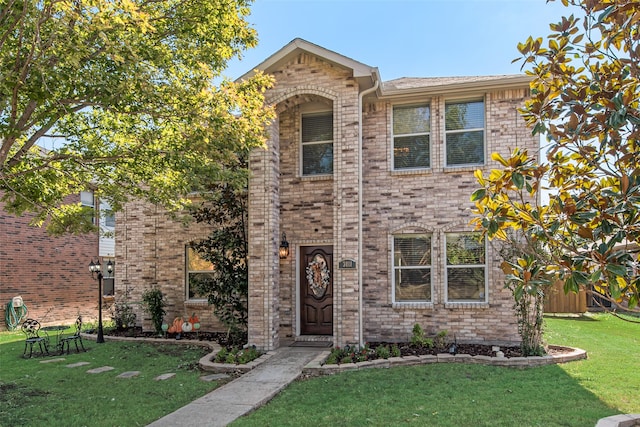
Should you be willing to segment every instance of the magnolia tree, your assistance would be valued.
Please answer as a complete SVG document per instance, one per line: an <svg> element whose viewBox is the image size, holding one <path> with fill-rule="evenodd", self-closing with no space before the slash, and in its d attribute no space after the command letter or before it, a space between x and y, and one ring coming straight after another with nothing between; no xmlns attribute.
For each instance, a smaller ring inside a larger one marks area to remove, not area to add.
<svg viewBox="0 0 640 427"><path fill-rule="evenodd" d="M245 20L251 0L150 0L0 0L0 196L6 210L12 214L36 213L35 225L47 221L50 232L87 231L91 226L91 219L78 204L64 204L65 197L90 187L116 211L131 197L143 198L171 209L179 209L189 202L183 195L204 188L203 179L242 186L246 179L246 172L224 166L236 162L237 153L264 144L263 127L272 115L263 105L263 93L272 80L260 74L247 81L233 83L221 77L227 61L257 43L256 33Z"/></svg>
<svg viewBox="0 0 640 427"><path fill-rule="evenodd" d="M191 214L196 221L211 226L211 233L205 238L191 244L201 257L215 266L214 270L200 278L198 282L193 284L199 293L207 296L208 301L213 307L214 313L234 335L246 333L248 316L248 199L246 187L238 189L226 184L211 185L208 192L203 194L201 202L193 208ZM249 156L243 156L235 167L243 169L247 166L242 159Z"/></svg>
<svg viewBox="0 0 640 427"><path fill-rule="evenodd" d="M640 4L636 1L603 2L592 0L562 0L563 4L577 12L550 25L551 33L546 40L530 38L517 46L522 56L518 59L531 77L531 96L520 113L534 134L544 135L548 143L540 161L537 154L514 148L507 159L493 153L492 158L503 166L486 176L479 172L475 173L480 187L473 195L477 215L474 223L490 237L513 243L514 236L530 250L503 265L508 279L520 295L533 295L558 280L563 281L565 292L582 290L596 292L619 308L637 311L640 296L637 258L640 239L640 33ZM548 202L539 196L545 190L550 191Z"/></svg>

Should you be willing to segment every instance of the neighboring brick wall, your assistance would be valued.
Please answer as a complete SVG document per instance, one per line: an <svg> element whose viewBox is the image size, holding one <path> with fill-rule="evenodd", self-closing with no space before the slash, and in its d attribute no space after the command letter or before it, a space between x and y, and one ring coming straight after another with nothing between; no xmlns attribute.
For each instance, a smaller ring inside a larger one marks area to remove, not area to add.
<svg viewBox="0 0 640 427"><path fill-rule="evenodd" d="M213 314L212 308L205 302L185 301L186 290L185 286L186 272L185 247L191 241L205 238L210 232L206 225L192 223L187 227L179 221L171 219L163 209L142 201L127 203L124 210L116 215L116 251L115 288L116 300L129 293L129 301L137 315L137 324L148 330L153 329L149 314L144 313L140 305L142 292L157 285L162 291L168 301L166 320L170 325L175 317L188 317L195 312L200 318L202 330L213 331L224 331L224 328Z"/></svg>
<svg viewBox="0 0 640 427"><path fill-rule="evenodd" d="M98 282L91 277L88 267L90 261L98 257L98 233L83 236L69 235L58 237L49 236L44 228L28 226L33 217L30 213L19 217L7 214L4 210L4 205L0 202L0 314L2 318L0 330L7 330L5 319L6 305L12 297L21 295L28 309L28 316L47 324L72 324L80 313L86 321L96 321L98 304ZM69 198L64 202L75 202L80 200L78 196Z"/></svg>

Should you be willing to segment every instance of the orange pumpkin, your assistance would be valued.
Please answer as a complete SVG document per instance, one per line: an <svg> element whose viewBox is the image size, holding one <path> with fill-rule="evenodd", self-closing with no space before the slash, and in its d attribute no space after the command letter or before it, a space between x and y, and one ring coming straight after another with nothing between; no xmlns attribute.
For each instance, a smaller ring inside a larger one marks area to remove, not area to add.
<svg viewBox="0 0 640 427"><path fill-rule="evenodd" d="M189 319L189 323L193 324L192 325L196 323L199 323L199 318L195 313L195 311Z"/></svg>
<svg viewBox="0 0 640 427"><path fill-rule="evenodd" d="M183 322L181 317L176 317L178 318L175 318L172 325L168 330L169 333L178 333L182 332L182 324Z"/></svg>

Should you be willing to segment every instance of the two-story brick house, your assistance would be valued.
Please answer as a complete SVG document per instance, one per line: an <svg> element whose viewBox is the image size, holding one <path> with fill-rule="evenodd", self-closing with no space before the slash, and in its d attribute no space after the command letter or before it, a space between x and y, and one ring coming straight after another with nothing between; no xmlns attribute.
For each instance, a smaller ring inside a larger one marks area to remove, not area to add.
<svg viewBox="0 0 640 427"><path fill-rule="evenodd" d="M383 82L377 69L297 38L256 67L274 76L277 84L265 95L268 103L276 108L277 118L269 128L267 148L253 151L250 158L249 209L249 342L267 350L278 347L285 340L327 340L338 346L376 341L407 341L416 322L431 334L445 330L459 341L492 342L519 341L511 294L504 290L497 251L471 231L471 194L477 186L473 173L477 169L487 170L498 165L490 160L493 152L507 153L518 145L536 153L539 143L525 127L517 111L529 94L529 78L521 75L437 78L405 78ZM118 283L127 286L160 285L170 299L169 313L184 314L207 308L189 289L189 275L206 273L206 266L198 267L197 257L185 247L191 240L201 238L207 230L173 224L154 208L140 203L130 205L116 222L124 227L117 237ZM281 258L278 251L284 234L289 246L288 256Z"/></svg>

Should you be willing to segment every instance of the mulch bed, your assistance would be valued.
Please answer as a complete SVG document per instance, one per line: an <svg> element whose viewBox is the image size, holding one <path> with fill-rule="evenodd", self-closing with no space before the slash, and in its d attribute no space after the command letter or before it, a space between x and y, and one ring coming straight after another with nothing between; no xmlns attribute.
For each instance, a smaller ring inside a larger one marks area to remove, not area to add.
<svg viewBox="0 0 640 427"><path fill-rule="evenodd" d="M406 343L400 343L398 346L403 357L410 356L431 355L435 355L443 353L450 353L450 347L444 348L440 348L432 347L432 348L412 346ZM456 344L454 354L468 354L472 356L482 355L485 356L495 356L496 354L492 349L493 345L475 344ZM519 346L509 347L500 346L500 351L503 351L505 357L521 357L522 353ZM373 348L380 344L376 343L372 343L369 345Z"/></svg>
<svg viewBox="0 0 640 427"><path fill-rule="evenodd" d="M179 337L177 334L167 334L166 339L182 339L217 342L220 345L225 347L236 346L243 346L246 342L246 336L234 337L222 332L215 332L201 331L197 333L193 332L181 333ZM402 356L436 355L440 353L448 353L450 348L435 348L419 347L413 346L408 343L395 343L400 350ZM478 355L491 356L495 356L495 352L492 349L493 345L475 344L456 344L456 354L468 354L474 356ZM141 327L137 327L124 330L104 330L105 336L139 337L154 338L158 338L158 335L151 331L143 331ZM501 346L500 349L504 354L505 357L518 357L522 356L520 347L505 347ZM372 349L380 345L388 345L390 348L394 343L373 342L368 344Z"/></svg>
<svg viewBox="0 0 640 427"><path fill-rule="evenodd" d="M220 345L226 347L237 346L241 346L245 344L247 340L246 334L238 336L230 335L223 332L215 332L202 331L198 332L185 332L178 334L166 333L166 340L192 340L216 342ZM152 331L143 331L141 327L135 327L122 330L112 329L104 330L104 336L110 336L144 338L162 338Z"/></svg>

